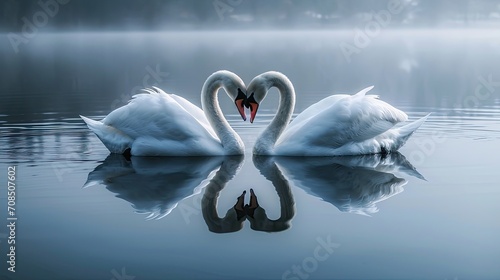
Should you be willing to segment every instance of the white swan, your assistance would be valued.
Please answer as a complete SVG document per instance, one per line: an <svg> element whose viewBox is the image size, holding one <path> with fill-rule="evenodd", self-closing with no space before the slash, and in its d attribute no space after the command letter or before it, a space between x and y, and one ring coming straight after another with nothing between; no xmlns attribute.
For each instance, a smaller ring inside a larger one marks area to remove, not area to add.
<svg viewBox="0 0 500 280"><path fill-rule="evenodd" d="M245 120L244 103L246 97L244 93L246 88L242 80L234 73L223 70L214 73L208 77L202 88L201 97L203 111L182 97L172 94L168 94L158 88L146 89L144 93L134 95L132 99L128 104L113 111L101 121L97 121L80 116L108 149L111 153L123 153L135 156L191 156L214 155L238 155L244 153L244 144L240 137L230 126L223 114L218 103L217 96L218 90L222 87L234 101L243 119Z"/></svg>
<svg viewBox="0 0 500 280"><path fill-rule="evenodd" d="M257 112L259 104L265 97L270 88L275 87L280 91L280 101L278 112L269 125L256 140L253 153L259 155L318 156L357 155L367 154L386 153L398 150L418 127L425 121L428 115L412 123L394 129L394 125L407 120L407 115L403 112L382 101L375 95L366 95L366 93L374 87L369 87L353 95L332 95L314 104L301 113L289 124L295 104L295 92L292 84L286 76L279 72L269 71L254 78L247 87L247 95L246 106L250 107L251 113L250 121L253 122Z"/></svg>

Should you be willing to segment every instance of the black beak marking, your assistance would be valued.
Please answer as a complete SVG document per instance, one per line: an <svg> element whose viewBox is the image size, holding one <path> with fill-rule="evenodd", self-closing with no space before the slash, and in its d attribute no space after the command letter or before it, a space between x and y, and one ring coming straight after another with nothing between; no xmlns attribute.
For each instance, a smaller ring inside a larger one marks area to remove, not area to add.
<svg viewBox="0 0 500 280"><path fill-rule="evenodd" d="M243 100L242 104L242 108L244 106L246 106L247 101L247 97L245 93L239 88L238 89L238 94L235 100Z"/></svg>
<svg viewBox="0 0 500 280"><path fill-rule="evenodd" d="M251 97L246 98L245 102L245 106L246 108L250 108L252 111L252 106L251 108L250 103L258 103L255 101L254 94L253 92L250 96Z"/></svg>

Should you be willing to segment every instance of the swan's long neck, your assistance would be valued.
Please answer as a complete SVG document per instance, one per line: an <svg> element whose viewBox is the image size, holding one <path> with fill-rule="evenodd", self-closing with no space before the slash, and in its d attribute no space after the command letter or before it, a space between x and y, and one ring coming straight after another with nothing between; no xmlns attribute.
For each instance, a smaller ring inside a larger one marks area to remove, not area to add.
<svg viewBox="0 0 500 280"><path fill-rule="evenodd" d="M219 105L217 97L219 89L226 86L228 82L227 77L223 78L216 76L210 76L205 83L202 90L201 98L203 111L209 122L220 140L224 150L224 155L238 155L244 153L244 145L242 140L236 132L231 127L224 116Z"/></svg>
<svg viewBox="0 0 500 280"><path fill-rule="evenodd" d="M280 94L280 98L278 110L275 116L267 128L261 133L254 146L254 154L265 155L273 155L276 142L289 123L292 116L295 105L295 92L293 86L289 80L279 77L273 77L268 80L267 90L266 91L273 87L277 88Z"/></svg>
<svg viewBox="0 0 500 280"><path fill-rule="evenodd" d="M243 162L243 156L236 156L232 157L225 157L219 169L206 187L201 202L201 206L203 217L210 231L218 233L225 233L239 231L243 226L244 219L239 221L237 220L235 211L230 209L223 218L220 218L217 211L217 204L220 192L224 189L226 185L240 170Z"/></svg>
<svg viewBox="0 0 500 280"><path fill-rule="evenodd" d="M281 231L289 228L291 220L292 220L295 214L295 202L290 187L290 183L277 165L274 157L264 156L259 156L253 155L253 161L254 165L266 179L272 182L277 192L280 202L280 217L276 220L271 220L265 215L259 225L266 231Z"/></svg>

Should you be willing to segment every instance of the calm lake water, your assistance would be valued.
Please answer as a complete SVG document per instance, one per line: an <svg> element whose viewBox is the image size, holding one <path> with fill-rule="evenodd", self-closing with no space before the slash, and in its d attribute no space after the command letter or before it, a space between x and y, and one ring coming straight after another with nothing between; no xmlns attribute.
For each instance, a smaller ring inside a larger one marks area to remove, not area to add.
<svg viewBox="0 0 500 280"><path fill-rule="evenodd" d="M500 38L498 31L458 30L420 31L386 30L348 57L341 50L342 43L354 45L354 34L350 32L285 32L77 33L38 34L15 53L5 34L0 36L0 128L1 212L0 241L1 279L409 279L500 279L500 185L499 160L500 154ZM132 158L130 162L119 156L111 155L77 115L83 115L98 119L125 103L140 88L156 85L168 92L178 94L199 105L201 87L206 77L220 68L236 72L247 84L256 75L269 70L282 71L294 82L297 94L296 114L322 98L335 93L352 93L371 85L383 100L407 112L412 121L432 111L431 116L399 152L384 158L377 156L325 158L252 157L251 150L256 138L274 115L278 100L277 94L270 94L261 107L255 123L242 122L231 101L221 94L219 99L227 118L244 140L247 152L244 157L171 158ZM16 166L16 273L7 272L7 166ZM255 191L260 207L255 210L254 219L237 220L233 206L243 191L247 191L245 203L249 203L250 188Z"/></svg>

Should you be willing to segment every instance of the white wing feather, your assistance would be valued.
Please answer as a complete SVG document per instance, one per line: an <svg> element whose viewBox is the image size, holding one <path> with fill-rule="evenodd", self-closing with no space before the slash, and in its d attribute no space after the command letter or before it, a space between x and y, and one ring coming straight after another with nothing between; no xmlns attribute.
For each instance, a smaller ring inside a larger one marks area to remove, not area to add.
<svg viewBox="0 0 500 280"><path fill-rule="evenodd" d="M400 122L407 121L407 115L403 112L380 100L374 95L365 95L373 87L369 87L359 92L355 95L335 95L328 97L313 105L302 113L298 115L289 127L284 132L278 141L277 146L285 146L284 149L294 150L292 146L305 148L306 147L337 149L347 144L362 142L375 137L387 131Z"/></svg>
<svg viewBox="0 0 500 280"><path fill-rule="evenodd" d="M128 104L115 110L105 117L101 122L82 117L90 128L111 152L120 153L133 146L137 148L135 155L176 155L217 154L222 151L222 146L213 129L209 126L208 122L201 109L183 98L172 94L168 94L159 89L146 89L145 93L135 94Z"/></svg>

